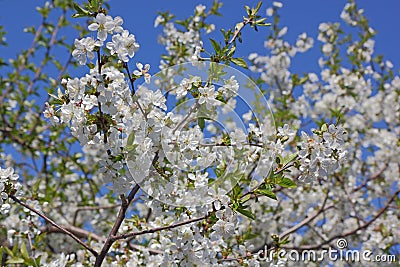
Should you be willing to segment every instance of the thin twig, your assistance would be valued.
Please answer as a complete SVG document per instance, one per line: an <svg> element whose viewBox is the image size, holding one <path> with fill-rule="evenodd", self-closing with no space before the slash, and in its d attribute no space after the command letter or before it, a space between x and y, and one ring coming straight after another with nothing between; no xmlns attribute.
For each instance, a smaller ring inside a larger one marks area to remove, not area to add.
<svg viewBox="0 0 400 267"><path fill-rule="evenodd" d="M105 242L106 238L102 236L100 236L87 230L77 227L69 225L61 225L63 228L71 232L78 237L88 239L94 240L100 242ZM146 246L129 243L129 245L133 250L140 251L147 251L151 254L163 254L164 252L160 250L144 247ZM63 234L64 232L57 228L53 226L48 225L48 226L41 228L40 231L44 233L51 234L53 233L58 234Z"/></svg>
<svg viewBox="0 0 400 267"><path fill-rule="evenodd" d="M208 216L209 215L204 215L204 216L192 219L189 220L176 223L166 226L154 228L137 232L119 235L113 237L114 240L117 240L124 239L145 234L154 233L159 231L172 229L177 227L181 226L195 222L200 221L207 218Z"/></svg>
<svg viewBox="0 0 400 267"><path fill-rule="evenodd" d="M385 206L378 211L369 221L362 225L350 231L340 234L333 236L319 244L315 245L304 246L298 247L288 247L284 246L283 248L287 249L306 250L313 250L322 248L325 245L330 243L334 240L339 238L343 238L352 235L356 234L359 231L367 228L387 210L392 202L399 196L396 195L400 194L400 190L397 190L391 197L387 202Z"/></svg>
<svg viewBox="0 0 400 267"><path fill-rule="evenodd" d="M77 209L75 211L72 224L75 225L76 223L77 218L78 214L80 211L91 210L109 209L115 208L119 206L119 204L113 204L115 205L99 206L83 206L77 207Z"/></svg>
<svg viewBox="0 0 400 267"><path fill-rule="evenodd" d="M20 200L16 197L14 196L10 196L10 198L19 204L33 212L58 229L72 238L78 243L84 247L89 251L96 257L98 256L98 253L92 248L82 241L76 236L73 233L59 225L48 217L43 213L41 211L37 210L29 205Z"/></svg>
<svg viewBox="0 0 400 267"><path fill-rule="evenodd" d="M385 164L382 168L375 173L369 177L361 184L352 190L351 193L357 192L358 191L365 187L368 183L380 177L381 174L386 170L387 166L387 164Z"/></svg>
<svg viewBox="0 0 400 267"><path fill-rule="evenodd" d="M253 19L250 18L248 18L241 23L243 23L242 26L237 29L236 28L233 36L231 39L228 43L228 45L232 44L236 39L239 35L242 30L245 26L247 24Z"/></svg>

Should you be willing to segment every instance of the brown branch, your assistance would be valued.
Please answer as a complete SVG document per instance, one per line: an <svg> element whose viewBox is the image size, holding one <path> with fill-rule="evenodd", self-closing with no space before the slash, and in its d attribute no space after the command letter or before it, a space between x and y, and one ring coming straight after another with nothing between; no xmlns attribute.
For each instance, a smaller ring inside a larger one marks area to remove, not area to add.
<svg viewBox="0 0 400 267"><path fill-rule="evenodd" d="M388 165L386 163L382 168L375 173L369 177L361 184L352 190L351 193L357 192L358 191L365 187L370 182L380 177L380 176L386 169Z"/></svg>
<svg viewBox="0 0 400 267"><path fill-rule="evenodd" d="M14 196L10 196L11 199L26 208L33 212L55 227L59 229L62 232L66 234L72 238L78 243L88 250L89 251L96 257L98 256L98 253L92 248L82 241L76 236L73 233L59 225L48 217L45 214L38 210L23 202L16 197Z"/></svg>
<svg viewBox="0 0 400 267"><path fill-rule="evenodd" d="M279 239L283 239L284 238L290 234L296 231L305 225L309 224L312 221L322 213L329 209L333 208L335 204L331 204L327 206L326 205L328 199L329 191L326 194L325 198L320 208L311 216L307 217L300 222L285 231L279 235ZM270 247L268 244L264 243L263 245L252 250L253 253L256 253L263 249L266 245Z"/></svg>
<svg viewBox="0 0 400 267"><path fill-rule="evenodd" d="M69 225L61 225L63 228L71 232L76 236L80 238L91 239L100 242L105 242L106 238L84 229L77 227ZM160 250L148 248L140 245L129 243L130 248L137 251L142 251L144 250L150 252L150 254L163 254L164 252ZM40 229L41 232L46 232L44 233L51 234L55 233L58 234L63 234L64 232L53 226L49 225Z"/></svg>
<svg viewBox="0 0 400 267"><path fill-rule="evenodd" d="M282 239L288 235L296 231L305 225L306 225L312 221L322 213L329 209L333 208L335 204L331 204L325 207L328 197L328 193L320 209L317 210L313 215L306 218L304 220L290 228L285 231L279 235L280 239Z"/></svg>
<svg viewBox="0 0 400 267"><path fill-rule="evenodd" d="M395 200L398 194L400 194L400 190L397 190L387 202L385 206L378 211L373 217L373 218L364 224L350 231L346 232L342 234L338 234L328 239L321 243L316 245L312 245L297 247L288 247L284 246L283 248L287 249L306 250L313 250L322 248L325 245L330 243L334 240L339 238L343 238L352 235L356 234L359 231L367 228L385 212L393 201Z"/></svg>
<svg viewBox="0 0 400 267"><path fill-rule="evenodd" d="M135 89L134 82L136 79L132 77L131 73L130 73L128 64L126 63L123 64L125 70L126 70L128 78L129 79L132 91L132 96L136 95L135 94ZM145 118L147 121L147 116L140 104L138 100L135 97L134 101L137 105L142 114Z"/></svg>
<svg viewBox="0 0 400 267"><path fill-rule="evenodd" d="M128 78L129 79L132 91L132 95L136 94L135 93L135 89L134 84L135 79L131 76L128 64L125 61L123 65L125 70L126 70Z"/></svg>
<svg viewBox="0 0 400 267"><path fill-rule="evenodd" d="M124 194L120 195L122 201L120 209L116 220L111 231L110 232L106 240L100 253L96 256L96 260L94 266L95 267L100 267L109 250L112 245L116 240L114 237L117 233L122 223L125 218L126 212L128 208L134 197L139 190L140 189L139 185L135 185L130 192L127 198L126 198Z"/></svg>
<svg viewBox="0 0 400 267"><path fill-rule="evenodd" d="M113 237L114 240L118 240L128 238L145 234L154 233L159 231L172 229L177 227L181 226L195 222L200 221L207 218L208 216L208 214L201 217L196 218L185 221L180 222L176 223L166 226L159 227L141 231L137 232L119 235L117 235Z"/></svg>
<svg viewBox="0 0 400 267"><path fill-rule="evenodd" d="M62 26L62 24L65 19L65 15L66 11L65 10L61 16L60 16L56 25L50 38L50 41L47 47L46 46L46 51L43 59L39 67L36 69L34 78L32 80L29 84L28 87L27 92L30 93L32 89L34 84L36 83L40 76L44 67L47 63L47 58L49 57L51 49L55 43L57 39L57 36L58 32Z"/></svg>
<svg viewBox="0 0 400 267"><path fill-rule="evenodd" d="M67 230L75 235L76 237L88 239L92 239L96 241L103 242L107 239L106 238L102 236L100 236L94 233L78 227L70 225L60 225L63 229ZM65 232L54 226L48 225L46 226L41 228L40 231L43 232L50 234L55 233L65 233Z"/></svg>
<svg viewBox="0 0 400 267"><path fill-rule="evenodd" d="M113 204L115 205L99 206L83 206L77 207L77 209L75 211L72 224L75 225L76 223L77 218L78 214L80 211L89 210L95 210L106 209L110 209L115 208L119 206L119 204Z"/></svg>
<svg viewBox="0 0 400 267"><path fill-rule="evenodd" d="M234 42L241 32L245 26L246 25L252 21L252 19L250 18L245 19L242 23L244 23L239 27L236 29L235 30L234 34L231 39L228 43L228 45L230 45Z"/></svg>

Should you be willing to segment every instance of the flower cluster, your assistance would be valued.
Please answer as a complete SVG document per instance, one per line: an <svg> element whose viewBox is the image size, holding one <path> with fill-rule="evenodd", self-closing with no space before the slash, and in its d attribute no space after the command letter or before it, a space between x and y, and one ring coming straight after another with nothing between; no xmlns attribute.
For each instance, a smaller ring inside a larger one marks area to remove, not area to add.
<svg viewBox="0 0 400 267"><path fill-rule="evenodd" d="M311 137L304 132L302 132L302 142L300 145L301 148L299 152L300 162L300 169L301 175L299 178L300 181L308 182L320 179L324 179L334 172L345 160L347 151L344 146L346 137L344 129L330 124L328 128L324 130L321 136L314 133Z"/></svg>
<svg viewBox="0 0 400 267"><path fill-rule="evenodd" d="M81 65L85 65L87 62L87 58L92 61L95 56L94 52L104 45L102 44L107 40L108 34L112 34L112 41L107 43L106 45L111 55L116 54L120 60L127 63L128 58L132 58L137 50L139 49L139 45L136 41L135 36L131 34L121 26L123 23L123 19L119 17L112 18L111 16L107 16L100 12L95 18L95 22L89 25L88 30L97 32L97 41L91 37L87 37L80 39L75 39L75 48L72 53L72 55Z"/></svg>
<svg viewBox="0 0 400 267"><path fill-rule="evenodd" d="M14 196L18 195L19 192L22 187L21 183L19 183L18 178L19 180L19 175L15 173L14 174L14 169L10 167L5 169L0 168L0 214L3 214L8 213L11 208L11 206L8 202L10 196Z"/></svg>

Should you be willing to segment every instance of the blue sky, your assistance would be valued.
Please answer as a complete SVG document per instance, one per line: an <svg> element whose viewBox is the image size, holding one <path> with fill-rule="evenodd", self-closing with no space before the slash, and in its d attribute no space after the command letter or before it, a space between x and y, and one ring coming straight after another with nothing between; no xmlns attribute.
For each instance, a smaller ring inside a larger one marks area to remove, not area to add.
<svg viewBox="0 0 400 267"><path fill-rule="evenodd" d="M177 0L137 1L110 1L111 8L110 15L115 16L120 15L124 20L124 26L135 35L141 47L134 59L142 62L151 64L153 73L158 69L159 56L164 52L163 47L157 43L157 36L162 30L153 26L157 11L169 11L176 14L178 18L184 18L193 13L193 8L200 3L211 7L212 1ZM302 1L286 0L281 11L281 24L290 27L287 36L290 41L294 41L300 33L305 32L316 39L319 23L326 21L340 21L339 15L346 1L342 0L308 0ZM365 9L365 13L373 28L377 31L375 51L379 54L383 54L394 63L395 69L399 69L400 63L400 33L397 29L400 25L400 17L398 13L400 9L400 1L394 0L377 1L373 0L362 0L357 4ZM0 24L4 26L7 33L7 39L9 46L0 50L0 57L14 57L16 53L29 46L32 36L23 32L23 27L40 24L40 17L35 10L36 5L43 5L44 1L20 0L0 0ZM244 13L243 4L254 6L258 1L225 0L221 12L225 17L213 19L217 27L217 31L211 36L218 40L223 40L219 31L220 27L226 28L231 27L237 23ZM245 44L237 48L237 55L245 57L252 52L267 53L263 47L263 42L270 29L263 28L256 32L251 29L246 30L244 36ZM293 64L293 70L301 73L312 70L317 71L318 47L313 52L303 55L299 55ZM265 14L266 7L272 4L272 1L263 1L262 14ZM68 35L72 40L77 36ZM83 22L81 19L75 22Z"/></svg>

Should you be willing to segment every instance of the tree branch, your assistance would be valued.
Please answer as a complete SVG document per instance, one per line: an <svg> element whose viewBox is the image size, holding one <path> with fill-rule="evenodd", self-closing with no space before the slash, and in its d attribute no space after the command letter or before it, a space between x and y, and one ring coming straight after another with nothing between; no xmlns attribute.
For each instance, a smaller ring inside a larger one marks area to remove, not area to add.
<svg viewBox="0 0 400 267"><path fill-rule="evenodd" d="M105 242L106 238L81 228L69 225L61 225L63 228L71 232L76 236L80 238L90 239L101 242ZM140 245L129 243L129 245L133 250L140 251L147 251L151 254L163 254L164 252L160 250L148 248L141 245ZM65 233L56 227L48 225L40 229L41 232L44 232L48 234L56 233L57 234L63 234Z"/></svg>
<svg viewBox="0 0 400 267"><path fill-rule="evenodd" d="M139 190L140 189L139 185L136 184L132 189L129 194L127 198L126 198L124 194L120 195L122 201L120 209L116 220L113 227L106 240L100 253L96 256L96 260L94 266L95 267L100 267L110 248L115 241L114 237L118 231L122 223L125 218L126 212L128 208L134 197Z"/></svg>
<svg viewBox="0 0 400 267"><path fill-rule="evenodd" d="M297 248L295 247L283 247L286 249L308 250L313 250L318 249L327 244L328 244L334 240L339 238L343 238L352 235L356 234L359 231L367 228L368 227L386 211L390 205L396 198L399 193L400 195L400 190L397 190L391 197L387 202L385 206L378 211L373 217L373 218L364 224L350 231L340 234L334 236L317 245L302 246Z"/></svg>
<svg viewBox="0 0 400 267"><path fill-rule="evenodd" d="M322 204L320 208L311 216L307 217L300 222L285 231L279 235L279 239L283 239L284 238L290 234L296 231L305 225L306 225L312 221L317 217L323 212L334 207L334 203L327 206L326 205L328 199L329 191L328 191ZM269 248L270 247L268 244L264 243L262 246L258 247L251 252L256 253L263 249L266 244Z"/></svg>
<svg viewBox="0 0 400 267"><path fill-rule="evenodd" d="M208 214L201 217L196 218L181 222L176 223L166 226L154 228L137 232L133 233L124 234L115 236L112 238L116 241L117 240L128 238L145 234L152 233L164 230L172 229L177 227L195 222L200 221L207 218L208 216Z"/></svg>
<svg viewBox="0 0 400 267"><path fill-rule="evenodd" d="M16 197L14 196L10 196L10 198L19 204L33 212L58 229L72 238L78 243L88 250L89 251L96 257L98 256L98 253L92 248L79 239L78 237L68 230L59 225L48 217L45 214L38 210L23 202Z"/></svg>
<svg viewBox="0 0 400 267"><path fill-rule="evenodd" d="M80 211L89 210L95 210L106 209L110 209L115 208L119 206L119 204L113 204L115 205L99 206L83 206L77 207L77 209L75 211L72 224L75 225L76 223L77 218L78 214Z"/></svg>

